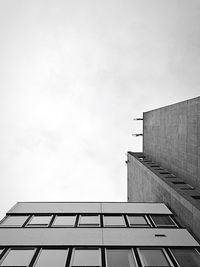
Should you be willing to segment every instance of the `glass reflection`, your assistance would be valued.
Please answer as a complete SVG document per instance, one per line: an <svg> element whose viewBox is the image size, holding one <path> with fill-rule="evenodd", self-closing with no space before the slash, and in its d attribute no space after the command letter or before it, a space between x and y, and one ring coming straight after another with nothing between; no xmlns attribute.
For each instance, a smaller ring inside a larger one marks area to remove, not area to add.
<svg viewBox="0 0 200 267"><path fill-rule="evenodd" d="M135 260L133 256L133 253L131 249L107 249L106 251L107 259L106 257L107 263L107 267L135 267L137 266Z"/></svg>
<svg viewBox="0 0 200 267"><path fill-rule="evenodd" d="M35 267L47 267L45 266L52 267L65 267L66 262L67 258L67 254L68 250L64 249L63 250L55 249L43 249L39 255L39 256L36 262Z"/></svg>

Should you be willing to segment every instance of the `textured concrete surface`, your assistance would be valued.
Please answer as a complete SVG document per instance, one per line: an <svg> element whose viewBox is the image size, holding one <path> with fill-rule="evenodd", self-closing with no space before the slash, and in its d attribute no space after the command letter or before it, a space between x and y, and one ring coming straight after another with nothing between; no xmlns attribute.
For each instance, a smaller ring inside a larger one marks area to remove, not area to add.
<svg viewBox="0 0 200 267"><path fill-rule="evenodd" d="M143 114L143 152L153 160L176 175L195 187L200 189L200 97L198 97L193 99L150 111Z"/></svg>
<svg viewBox="0 0 200 267"><path fill-rule="evenodd" d="M158 168L150 167L157 164L150 164L138 158L138 154L130 152L128 154L127 167L128 165L128 201L155 202L164 202L180 220L182 224L196 236L200 241L200 200L196 200L191 197L194 195L200 195L197 190L182 190L179 184L174 184L173 181L180 181L180 179L169 174L160 174L168 172L165 170L156 170Z"/></svg>

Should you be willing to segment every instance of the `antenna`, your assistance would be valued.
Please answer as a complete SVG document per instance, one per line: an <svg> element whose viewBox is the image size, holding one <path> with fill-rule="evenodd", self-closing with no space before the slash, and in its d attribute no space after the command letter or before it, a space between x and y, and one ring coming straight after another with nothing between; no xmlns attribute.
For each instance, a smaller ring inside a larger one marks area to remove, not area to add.
<svg viewBox="0 0 200 267"><path fill-rule="evenodd" d="M132 134L132 136L139 137L139 136L143 136L143 134L141 133L137 133L139 134Z"/></svg>
<svg viewBox="0 0 200 267"><path fill-rule="evenodd" d="M135 118L132 120L138 120L136 121L140 120L143 120L143 118Z"/></svg>

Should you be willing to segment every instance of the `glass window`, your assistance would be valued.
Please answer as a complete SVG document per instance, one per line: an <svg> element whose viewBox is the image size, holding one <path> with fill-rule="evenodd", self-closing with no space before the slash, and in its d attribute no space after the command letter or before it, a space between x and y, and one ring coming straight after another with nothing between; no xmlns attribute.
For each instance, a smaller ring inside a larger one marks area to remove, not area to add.
<svg viewBox="0 0 200 267"><path fill-rule="evenodd" d="M137 266L135 260L134 256L133 258L133 253L131 249L107 249L106 252L107 258L106 256L107 263L107 267L135 267Z"/></svg>
<svg viewBox="0 0 200 267"><path fill-rule="evenodd" d="M75 224L76 218L75 214L74 216L56 216L56 217L54 221L52 226L66 226L70 227L71 226L72 228Z"/></svg>
<svg viewBox="0 0 200 267"><path fill-rule="evenodd" d="M21 227L25 222L28 218L28 216L8 216L3 222L2 220L1 226L8 226L13 227L11 226L15 227L16 226Z"/></svg>
<svg viewBox="0 0 200 267"><path fill-rule="evenodd" d="M128 216L128 220L131 227L150 227L150 226L147 221L145 217L146 216L130 216L132 215Z"/></svg>
<svg viewBox="0 0 200 267"><path fill-rule="evenodd" d="M71 266L101 266L101 262L100 251L99 249L75 249L73 254Z"/></svg>
<svg viewBox="0 0 200 267"><path fill-rule="evenodd" d="M200 255L196 250L191 248L192 249L171 249L172 253L177 261L181 267L199 267L200 265Z"/></svg>
<svg viewBox="0 0 200 267"><path fill-rule="evenodd" d="M171 226L175 227L176 225L175 223L169 215L151 215L151 217L154 223L157 227L171 227Z"/></svg>
<svg viewBox="0 0 200 267"><path fill-rule="evenodd" d="M143 248L139 249L139 253L141 260L143 266L148 267L154 267L159 266L159 267L163 266L167 267L168 266L172 266L169 262L169 261L166 257L165 253L164 253L163 249L141 249Z"/></svg>
<svg viewBox="0 0 200 267"><path fill-rule="evenodd" d="M100 217L96 215L97 216L91 216L81 215L79 221L79 226L82 227L80 226L95 227L99 227L100 225Z"/></svg>
<svg viewBox="0 0 200 267"><path fill-rule="evenodd" d="M57 249L43 249L39 255L34 266L37 267L65 267L67 258L68 250L66 249L61 250Z"/></svg>
<svg viewBox="0 0 200 267"><path fill-rule="evenodd" d="M52 217L53 216L33 216L29 222L28 221L27 227L47 227L49 224Z"/></svg>
<svg viewBox="0 0 200 267"><path fill-rule="evenodd" d="M104 226L113 227L124 227L126 226L125 221L123 217L124 216L104 216Z"/></svg>
<svg viewBox="0 0 200 267"><path fill-rule="evenodd" d="M36 249L11 249L5 256L1 262L0 266L28 266L30 263L34 254L35 250Z"/></svg>

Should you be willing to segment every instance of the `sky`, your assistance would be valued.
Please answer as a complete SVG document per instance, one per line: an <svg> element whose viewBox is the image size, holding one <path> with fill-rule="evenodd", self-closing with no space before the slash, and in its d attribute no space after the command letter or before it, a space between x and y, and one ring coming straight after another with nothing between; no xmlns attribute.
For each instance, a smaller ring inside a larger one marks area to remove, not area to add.
<svg viewBox="0 0 200 267"><path fill-rule="evenodd" d="M18 201L127 201L127 177L125 160L127 151L142 151L142 137L134 138L131 133L142 133L142 122L132 120L136 117L142 117L143 112L188 99L199 96L200 66L200 0L194 0L50 0L0 0L0 7L0 165L0 183L1 187L0 204L0 217Z"/></svg>

